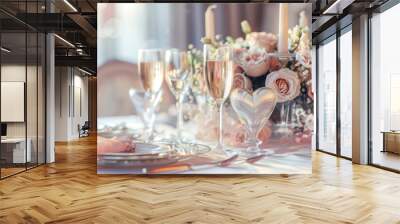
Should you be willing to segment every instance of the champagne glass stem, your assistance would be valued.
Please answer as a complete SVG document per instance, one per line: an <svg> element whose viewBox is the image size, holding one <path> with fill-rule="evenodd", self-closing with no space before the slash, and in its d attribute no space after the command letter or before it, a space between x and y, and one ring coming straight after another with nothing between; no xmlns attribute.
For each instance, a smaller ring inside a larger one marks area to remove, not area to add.
<svg viewBox="0 0 400 224"><path fill-rule="evenodd" d="M281 106L280 117L281 115L281 123L284 123L285 119L285 103L282 103Z"/></svg>
<svg viewBox="0 0 400 224"><path fill-rule="evenodd" d="M178 96L176 99L177 117L177 141L180 142L182 141L182 134L183 116L183 107L182 96Z"/></svg>
<svg viewBox="0 0 400 224"><path fill-rule="evenodd" d="M288 124L289 122L289 115L291 108L291 103L290 102L286 102L287 106L286 112L286 116L285 123Z"/></svg>
<svg viewBox="0 0 400 224"><path fill-rule="evenodd" d="M223 147L223 102L221 102L217 104L219 115L219 140L217 145L217 149L221 149L222 151Z"/></svg>
<svg viewBox="0 0 400 224"><path fill-rule="evenodd" d="M152 141L154 137L155 116L155 109L153 105L146 109L145 112L145 121L146 119L145 126L145 142L148 143Z"/></svg>

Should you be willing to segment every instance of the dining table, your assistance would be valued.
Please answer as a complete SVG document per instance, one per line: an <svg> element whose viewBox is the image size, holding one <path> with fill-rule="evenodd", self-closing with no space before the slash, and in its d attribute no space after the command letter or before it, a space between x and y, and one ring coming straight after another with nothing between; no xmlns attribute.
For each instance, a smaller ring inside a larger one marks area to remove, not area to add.
<svg viewBox="0 0 400 224"><path fill-rule="evenodd" d="M227 141L225 145L226 152L224 153L215 149L216 141L207 141L196 138L195 132L196 128L196 123L190 122L184 126L184 138L188 145L182 145L183 153L178 153L168 157L144 161L130 161L129 159L111 160L105 155L98 153L97 163L98 165L97 173L102 174L211 174L311 174L312 169L311 156L311 144L307 143L302 143L294 144L293 142L277 141L267 145L262 151L263 153L250 156L244 153L247 148L232 146ZM135 115L128 116L120 116L98 117L98 138L109 139L124 137L130 137L134 139L140 132L143 127L142 123L139 117ZM166 114L157 115L155 131L156 138L151 143L155 145L168 145L168 141L174 138L175 129L174 124L174 120ZM192 148L191 151L186 151L185 147Z"/></svg>

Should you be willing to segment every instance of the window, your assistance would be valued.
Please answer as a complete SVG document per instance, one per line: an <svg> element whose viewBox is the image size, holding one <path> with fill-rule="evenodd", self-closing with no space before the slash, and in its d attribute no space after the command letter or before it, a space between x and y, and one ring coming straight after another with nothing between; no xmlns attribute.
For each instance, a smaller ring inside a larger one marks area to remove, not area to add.
<svg viewBox="0 0 400 224"><path fill-rule="evenodd" d="M352 36L351 27L348 27L351 29L344 33L340 37L340 154L345 157L352 158Z"/></svg>
<svg viewBox="0 0 400 224"><path fill-rule="evenodd" d="M0 17L10 22L0 24L0 44L1 48L0 67L0 88L1 92L0 103L0 109L2 116L0 120L2 132L2 137L0 147L0 178L4 178L11 175L18 173L45 163L45 60L46 56L45 49L45 35L34 28L30 28L23 23L18 21L10 15L1 12ZM43 11L41 7L45 2L43 1L25 2L20 1L17 10L21 16L25 13L39 13ZM5 2L1 1L0 6L15 6L15 2Z"/></svg>
<svg viewBox="0 0 400 224"><path fill-rule="evenodd" d="M400 170L400 131L400 105L399 101L400 91L400 68L398 64L398 54L400 51L400 45L397 43L400 38L400 33L393 27L397 27L400 20L400 4L399 4L379 14L374 15L371 19L371 68L372 66L371 77L370 117L371 123L370 128L372 145L371 160L373 164L397 170Z"/></svg>
<svg viewBox="0 0 400 224"><path fill-rule="evenodd" d="M336 79L336 41L333 37L332 40L324 44L319 46L318 51L318 106L317 110L318 116L318 149L324 151L332 153L336 153L336 132L337 134L336 127Z"/></svg>

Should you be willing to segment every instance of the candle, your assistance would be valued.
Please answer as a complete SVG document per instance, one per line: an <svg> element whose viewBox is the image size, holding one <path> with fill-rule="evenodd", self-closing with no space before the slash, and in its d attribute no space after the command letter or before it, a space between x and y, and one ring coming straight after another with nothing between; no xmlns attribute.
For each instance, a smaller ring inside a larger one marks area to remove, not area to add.
<svg viewBox="0 0 400 224"><path fill-rule="evenodd" d="M214 10L217 6L214 4L208 7L205 13L205 37L213 41L215 40L215 14Z"/></svg>
<svg viewBox="0 0 400 224"><path fill-rule="evenodd" d="M278 52L282 54L288 54L288 4L286 3L280 3L279 6L279 35L278 48Z"/></svg>

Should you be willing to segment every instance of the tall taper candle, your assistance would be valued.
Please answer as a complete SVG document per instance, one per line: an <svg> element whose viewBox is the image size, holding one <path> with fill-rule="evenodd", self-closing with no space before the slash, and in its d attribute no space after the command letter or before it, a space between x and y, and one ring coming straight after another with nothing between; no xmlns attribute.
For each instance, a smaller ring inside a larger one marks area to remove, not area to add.
<svg viewBox="0 0 400 224"><path fill-rule="evenodd" d="M214 4L208 7L205 13L205 37L208 38L213 41L215 40L215 14L214 10L217 6Z"/></svg>
<svg viewBox="0 0 400 224"><path fill-rule="evenodd" d="M282 54L288 54L288 4L286 3L280 3L279 6L279 35L278 48L278 52Z"/></svg>

